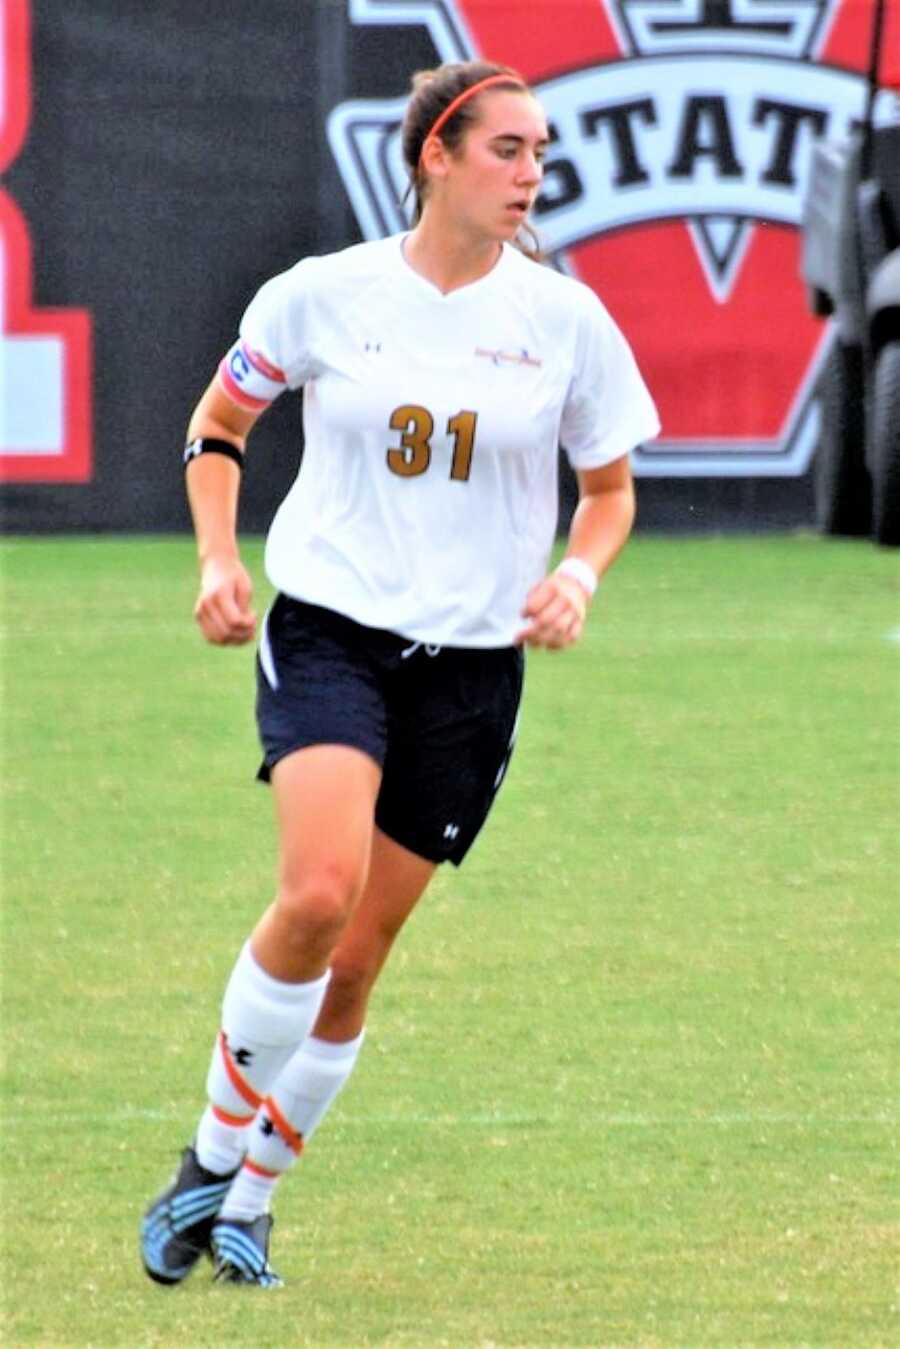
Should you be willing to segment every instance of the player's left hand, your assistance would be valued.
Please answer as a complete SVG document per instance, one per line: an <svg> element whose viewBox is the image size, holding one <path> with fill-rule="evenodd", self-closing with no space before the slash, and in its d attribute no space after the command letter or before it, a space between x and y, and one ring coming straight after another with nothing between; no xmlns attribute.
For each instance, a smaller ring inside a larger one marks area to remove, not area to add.
<svg viewBox="0 0 900 1349"><path fill-rule="evenodd" d="M580 638L586 620L589 598L581 584L571 577L553 572L532 588L528 595L523 611L523 618L528 621L516 639L516 643L551 650L560 650L573 644Z"/></svg>

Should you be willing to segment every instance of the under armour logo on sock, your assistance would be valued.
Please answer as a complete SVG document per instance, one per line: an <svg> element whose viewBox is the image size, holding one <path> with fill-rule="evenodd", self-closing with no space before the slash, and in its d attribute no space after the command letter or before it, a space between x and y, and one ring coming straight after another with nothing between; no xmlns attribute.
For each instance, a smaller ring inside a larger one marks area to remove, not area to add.
<svg viewBox="0 0 900 1349"><path fill-rule="evenodd" d="M449 840L454 840L458 837L460 830L458 824L450 823L445 826L443 837Z"/></svg>
<svg viewBox="0 0 900 1349"><path fill-rule="evenodd" d="M233 1059L241 1066L246 1066L250 1064L254 1056L252 1051L244 1048L231 1051Z"/></svg>

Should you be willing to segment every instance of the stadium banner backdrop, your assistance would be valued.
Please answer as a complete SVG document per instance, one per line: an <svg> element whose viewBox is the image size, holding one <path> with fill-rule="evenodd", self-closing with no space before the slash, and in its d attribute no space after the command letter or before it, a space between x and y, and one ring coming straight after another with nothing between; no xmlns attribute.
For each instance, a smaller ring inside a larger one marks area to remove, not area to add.
<svg viewBox="0 0 900 1349"><path fill-rule="evenodd" d="M298 258L403 229L408 221L398 127L412 70L480 55L512 65L529 79L547 111L552 139L534 222L552 264L594 287L627 335L661 409L663 436L635 453L644 523L728 526L804 522L810 514L809 466L817 434L816 380L832 334L810 314L800 274L800 222L811 148L816 138L843 136L864 113L872 0L272 0L259 12L230 0L199 10L168 0L149 6L142 0L0 0L0 468L5 526L13 530L179 529L186 524L179 455L186 420L257 285ZM297 400L283 399L255 432L242 505L243 527L262 530L296 470L300 439ZM884 52L900 51L900 0L890 0Z"/></svg>

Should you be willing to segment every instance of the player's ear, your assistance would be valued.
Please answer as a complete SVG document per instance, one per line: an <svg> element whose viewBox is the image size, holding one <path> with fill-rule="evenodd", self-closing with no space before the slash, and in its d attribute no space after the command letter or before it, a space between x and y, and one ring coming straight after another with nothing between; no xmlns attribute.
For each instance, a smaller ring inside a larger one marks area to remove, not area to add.
<svg viewBox="0 0 900 1349"><path fill-rule="evenodd" d="M440 137L429 137L425 142L422 150L420 162L421 168L427 175L436 178L442 178L446 176L449 162L449 156L446 148Z"/></svg>

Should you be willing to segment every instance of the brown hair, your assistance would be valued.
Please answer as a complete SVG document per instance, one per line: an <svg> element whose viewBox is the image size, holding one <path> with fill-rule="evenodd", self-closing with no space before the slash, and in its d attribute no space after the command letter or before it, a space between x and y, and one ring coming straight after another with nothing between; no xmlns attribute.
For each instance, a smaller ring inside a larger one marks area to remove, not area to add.
<svg viewBox="0 0 900 1349"><path fill-rule="evenodd" d="M403 157L410 178L409 189L415 192L414 224L421 216L427 189L427 179L420 166L422 151L427 139L450 105L469 89L489 79L506 76L507 80L498 79L490 88L500 91L531 92L525 79L514 68L487 61L474 60L460 63L446 63L434 69L419 71L412 76L412 92L401 127L401 141ZM477 121L477 104L481 95L476 93L469 100L463 101L439 127L436 134L451 153L460 146L469 126ZM540 246L533 231L526 225L522 230L529 238L529 245L517 240L516 245L531 258L541 260Z"/></svg>

